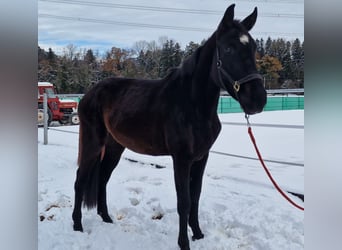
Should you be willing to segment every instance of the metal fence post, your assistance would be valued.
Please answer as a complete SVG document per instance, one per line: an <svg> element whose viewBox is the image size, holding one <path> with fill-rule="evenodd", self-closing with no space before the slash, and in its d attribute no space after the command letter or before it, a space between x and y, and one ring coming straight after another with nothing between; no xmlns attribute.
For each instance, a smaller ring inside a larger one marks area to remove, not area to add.
<svg viewBox="0 0 342 250"><path fill-rule="evenodd" d="M47 145L48 143L48 115L47 108L48 110L47 103L47 95L45 92L43 95L43 108L44 116L43 114L44 122L44 145Z"/></svg>

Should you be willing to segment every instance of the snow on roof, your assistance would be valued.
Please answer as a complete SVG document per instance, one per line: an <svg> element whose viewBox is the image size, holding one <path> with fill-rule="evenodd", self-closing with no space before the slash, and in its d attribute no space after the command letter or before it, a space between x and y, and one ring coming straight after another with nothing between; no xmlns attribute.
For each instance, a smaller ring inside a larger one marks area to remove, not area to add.
<svg viewBox="0 0 342 250"><path fill-rule="evenodd" d="M71 99L60 99L59 101L61 102L68 103L73 102L77 102L75 100Z"/></svg>
<svg viewBox="0 0 342 250"><path fill-rule="evenodd" d="M53 84L49 82L38 82L38 86L53 86Z"/></svg>

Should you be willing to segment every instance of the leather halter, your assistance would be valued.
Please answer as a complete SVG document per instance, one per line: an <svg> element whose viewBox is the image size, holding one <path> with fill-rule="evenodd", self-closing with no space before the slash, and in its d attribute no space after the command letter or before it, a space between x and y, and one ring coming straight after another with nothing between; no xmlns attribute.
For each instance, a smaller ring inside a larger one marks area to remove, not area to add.
<svg viewBox="0 0 342 250"><path fill-rule="evenodd" d="M222 62L219 56L219 53L218 48L216 48L217 64L218 75L220 87L224 89L228 92L229 87L223 80L221 74L224 76L233 87L236 99L238 99L238 93L240 89L240 85L256 79L263 80L262 76L260 74L256 73L252 73L238 80L233 80L233 79L230 75L222 66Z"/></svg>

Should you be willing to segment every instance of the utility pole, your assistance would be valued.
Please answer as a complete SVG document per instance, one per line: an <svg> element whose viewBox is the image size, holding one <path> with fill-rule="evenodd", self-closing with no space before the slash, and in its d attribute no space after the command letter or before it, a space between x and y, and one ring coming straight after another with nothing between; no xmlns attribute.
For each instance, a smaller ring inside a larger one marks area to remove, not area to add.
<svg viewBox="0 0 342 250"><path fill-rule="evenodd" d="M44 145L47 145L48 143L48 115L47 108L48 110L47 103L47 95L45 92L43 95L43 108L44 116L43 114L44 122Z"/></svg>

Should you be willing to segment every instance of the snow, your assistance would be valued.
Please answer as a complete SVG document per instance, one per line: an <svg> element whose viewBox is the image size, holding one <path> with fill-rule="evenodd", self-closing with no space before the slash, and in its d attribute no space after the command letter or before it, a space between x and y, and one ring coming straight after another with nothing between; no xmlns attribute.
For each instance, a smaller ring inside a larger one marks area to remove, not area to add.
<svg viewBox="0 0 342 250"><path fill-rule="evenodd" d="M72 99L59 99L60 102L67 103L73 103L76 101Z"/></svg>
<svg viewBox="0 0 342 250"><path fill-rule="evenodd" d="M169 156L157 157L142 155L126 150L123 155L107 186L107 196L109 212L114 221L113 225L104 223L94 210L83 209L83 233L73 231L71 215L73 207L73 188L77 166L78 126L63 126L49 130L48 138L49 144L43 146L43 129L38 127L38 241L39 249L59 250L64 249L101 249L106 250L149 249L177 250L178 216L176 208L176 196L173 179L172 161ZM304 212L297 209L290 204L275 190L258 161L225 156L212 153L209 158L204 178L199 211L199 221L205 237L200 240L190 242L191 249L258 249L262 250L273 249L304 249ZM299 129L268 127L253 127L253 123L304 125L304 110L292 110L290 111L270 111L249 117L253 132L262 155L265 159L299 163L304 164L304 129ZM252 157L257 157L247 132L247 126L223 125L221 133L211 150ZM265 162L283 190L304 194L304 167ZM228 122L245 122L244 114L220 114L220 120ZM299 198L289 195L298 205L305 206ZM156 164L165 167L156 169ZM132 159L139 162L133 162L126 159ZM192 235L189 227L188 236Z"/></svg>
<svg viewBox="0 0 342 250"><path fill-rule="evenodd" d="M49 82L38 82L38 86L49 86L50 87L54 85Z"/></svg>

